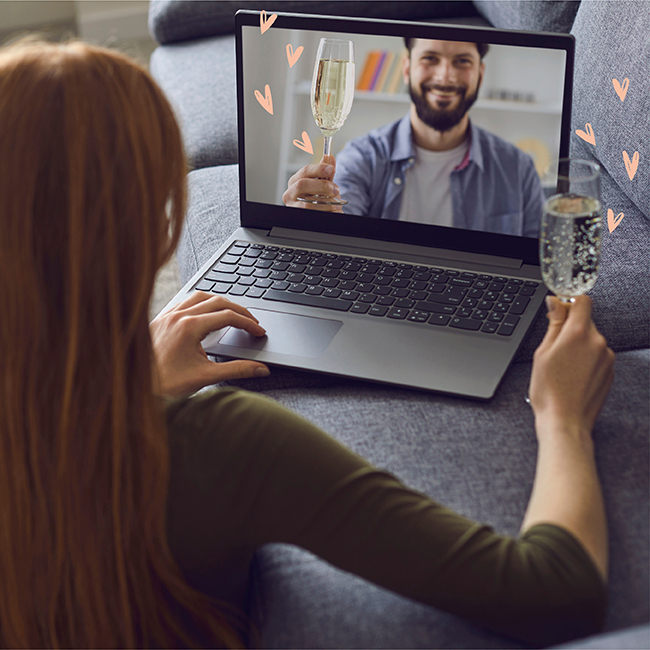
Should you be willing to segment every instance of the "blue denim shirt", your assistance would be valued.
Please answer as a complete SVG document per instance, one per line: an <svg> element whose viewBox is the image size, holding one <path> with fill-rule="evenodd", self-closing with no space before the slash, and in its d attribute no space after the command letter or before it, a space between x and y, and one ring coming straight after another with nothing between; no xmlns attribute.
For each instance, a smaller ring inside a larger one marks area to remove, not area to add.
<svg viewBox="0 0 650 650"><path fill-rule="evenodd" d="M538 238L544 199L544 194L531 157L513 145L469 123L470 146L464 160L450 175L454 227ZM348 142L337 156L335 179L342 197L349 202L343 209L345 213L388 219L398 220L406 172L415 163L415 150L412 138L410 113L401 119Z"/></svg>

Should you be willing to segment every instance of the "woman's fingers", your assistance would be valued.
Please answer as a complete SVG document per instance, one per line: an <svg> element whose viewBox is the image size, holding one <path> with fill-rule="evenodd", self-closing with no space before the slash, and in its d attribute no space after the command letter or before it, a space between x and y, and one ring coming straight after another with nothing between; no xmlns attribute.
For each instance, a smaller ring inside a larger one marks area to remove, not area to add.
<svg viewBox="0 0 650 650"><path fill-rule="evenodd" d="M583 295L575 298L575 301L569 306L567 306L567 313L566 320L567 330L565 335L573 334L577 331L582 332L594 329L595 327L591 318L592 308L593 302L589 296Z"/></svg>
<svg viewBox="0 0 650 650"><path fill-rule="evenodd" d="M190 296L179 303L173 306L167 313L184 310L189 308L214 296L205 292L199 291L194 291Z"/></svg>
<svg viewBox="0 0 650 650"><path fill-rule="evenodd" d="M549 321L547 331L544 338L538 348L541 351L545 350L552 345L559 335L565 323L568 313L569 307L553 296L547 296L547 306L549 309L547 316Z"/></svg>
<svg viewBox="0 0 650 650"><path fill-rule="evenodd" d="M186 315L196 315L213 312L217 312L221 310L231 310L247 317L258 323L258 319L250 313L248 309L238 304L231 301L224 296L209 294L202 292L194 292L202 294L203 299L199 301L195 301L185 309Z"/></svg>
<svg viewBox="0 0 650 650"><path fill-rule="evenodd" d="M605 401L613 379L614 353L608 348L606 340L597 330L591 318L592 300L582 295L569 307L565 307L554 299L549 301L555 308L549 311L549 329L542 343L535 352L530 387L530 399L536 416L547 415L565 423L574 423L589 431Z"/></svg>
<svg viewBox="0 0 650 650"><path fill-rule="evenodd" d="M259 324L259 321L248 309L238 304L231 301L224 296L211 294L200 291L195 291L192 295L171 309L168 313L175 312L177 318L182 318L188 316L193 316L226 310L230 310L248 318Z"/></svg>
<svg viewBox="0 0 650 650"><path fill-rule="evenodd" d="M206 385L219 383L223 381L234 379L240 379L256 377L266 377L270 375L270 370L266 365L258 362L243 360L235 360L231 361L218 363L210 362L204 366L206 376L204 381Z"/></svg>
<svg viewBox="0 0 650 650"><path fill-rule="evenodd" d="M224 297L197 291L169 311L157 317L151 324L153 333L180 328L188 335L199 340L203 339L211 332L230 326L244 330L254 336L262 336L267 332L259 323L258 319L244 307L233 302Z"/></svg>
<svg viewBox="0 0 650 650"><path fill-rule="evenodd" d="M223 309L218 311L195 314L187 316L187 320L190 326L200 341L204 338L211 332L230 326L243 330L254 336L262 336L266 334L266 330L255 320L248 316L231 309Z"/></svg>

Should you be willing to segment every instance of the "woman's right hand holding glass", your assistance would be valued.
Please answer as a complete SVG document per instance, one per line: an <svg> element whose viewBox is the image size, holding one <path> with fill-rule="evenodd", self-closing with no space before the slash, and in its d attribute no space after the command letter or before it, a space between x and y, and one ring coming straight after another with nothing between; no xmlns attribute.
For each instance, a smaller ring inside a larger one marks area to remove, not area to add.
<svg viewBox="0 0 650 650"><path fill-rule="evenodd" d="M522 533L539 524L552 524L565 529L579 541L590 556L604 585L607 581L608 569L607 526L603 498L597 471L592 434L593 426L604 404L613 380L614 354L591 320L592 301L587 295L576 296L574 303L566 304L554 297L547 296L549 326L545 337L535 353L529 392L531 405L535 414L535 426L538 442L537 468L532 492L522 526Z"/></svg>
<svg viewBox="0 0 650 650"><path fill-rule="evenodd" d="M547 299L549 326L545 337L535 353L530 385L530 401L537 421L548 420L567 426L576 427L582 433L590 434L596 419L605 401L614 377L613 365L615 356L604 338L597 330L591 318L592 300L584 295L576 298L575 303L568 305L549 295Z"/></svg>

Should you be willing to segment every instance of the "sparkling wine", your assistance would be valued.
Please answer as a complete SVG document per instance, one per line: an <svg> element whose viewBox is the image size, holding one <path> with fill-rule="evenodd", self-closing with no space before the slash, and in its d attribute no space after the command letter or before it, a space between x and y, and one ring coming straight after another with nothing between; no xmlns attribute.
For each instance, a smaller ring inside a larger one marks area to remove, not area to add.
<svg viewBox="0 0 650 650"><path fill-rule="evenodd" d="M549 198L545 204L540 242L540 256L542 264L542 276L547 287L558 296L567 298L583 294L590 290L597 280L602 238L602 207L600 202L592 197L575 194L561 194Z"/></svg>
<svg viewBox="0 0 650 650"><path fill-rule="evenodd" d="M325 137L333 136L343 125L350 112L354 94L354 63L349 61L329 59L319 61L317 74L313 77L311 97L311 106L314 118Z"/></svg>

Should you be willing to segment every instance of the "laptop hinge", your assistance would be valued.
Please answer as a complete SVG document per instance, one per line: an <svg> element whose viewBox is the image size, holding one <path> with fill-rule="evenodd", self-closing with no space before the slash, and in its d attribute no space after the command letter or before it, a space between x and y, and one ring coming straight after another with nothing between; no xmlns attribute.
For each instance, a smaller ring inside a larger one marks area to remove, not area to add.
<svg viewBox="0 0 650 650"><path fill-rule="evenodd" d="M360 255L369 255L368 251L404 256L415 256L419 258L426 258L426 262L431 264L455 262L497 267L508 269L520 269L523 264L523 259L509 258L505 257L414 245L394 242L389 242L369 239L279 227L273 227L269 233L271 237L292 240L322 244L336 248L341 247L346 251L355 252Z"/></svg>

